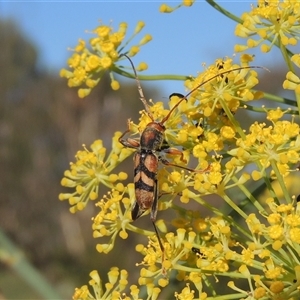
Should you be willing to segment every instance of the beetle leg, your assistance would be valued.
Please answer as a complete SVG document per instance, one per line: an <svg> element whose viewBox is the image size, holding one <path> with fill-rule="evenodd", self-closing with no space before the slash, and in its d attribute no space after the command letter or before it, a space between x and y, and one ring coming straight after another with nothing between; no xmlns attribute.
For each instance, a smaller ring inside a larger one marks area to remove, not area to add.
<svg viewBox="0 0 300 300"><path fill-rule="evenodd" d="M175 148L166 148L168 149L163 149L164 152L171 155L180 155L180 160L185 163L187 162L184 158L183 152Z"/></svg>
<svg viewBox="0 0 300 300"><path fill-rule="evenodd" d="M136 200L131 211L132 220L134 221L138 219L145 211L140 209L139 205L137 201Z"/></svg>
<svg viewBox="0 0 300 300"><path fill-rule="evenodd" d="M210 167L209 165L206 169L202 170L198 170L186 167L171 163L167 160L162 158L163 157L159 157L159 159L164 165L168 166L172 166L183 169L184 170L186 170L192 172L199 173L203 173L209 171Z"/></svg>
<svg viewBox="0 0 300 300"><path fill-rule="evenodd" d="M134 139L129 138L125 140L121 139L121 137L125 135L128 131L124 132L124 134L119 138L119 142L125 147L129 148L138 149L140 147L140 143Z"/></svg>
<svg viewBox="0 0 300 300"><path fill-rule="evenodd" d="M180 168L191 172L202 173L206 172L208 171L210 167L209 167L204 170L197 170L186 167L171 163L167 160L161 157L159 157L159 159L164 165L168 166L172 166ZM175 155L180 155L180 159L181 161L186 163L186 160L184 159L183 152L175 148L169 148L167 149L163 149L164 152L168 154Z"/></svg>
<svg viewBox="0 0 300 300"><path fill-rule="evenodd" d="M128 128L121 136L120 136L118 140L124 147L132 148L136 149L140 147L140 143L134 139L129 138L125 140L125 139L122 138L129 132L130 132L130 120L129 118L127 122Z"/></svg>

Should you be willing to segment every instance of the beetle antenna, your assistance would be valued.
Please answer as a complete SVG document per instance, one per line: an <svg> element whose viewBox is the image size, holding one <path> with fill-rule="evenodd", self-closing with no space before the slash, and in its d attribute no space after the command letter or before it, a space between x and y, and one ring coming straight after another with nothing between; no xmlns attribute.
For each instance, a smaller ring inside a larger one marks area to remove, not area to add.
<svg viewBox="0 0 300 300"><path fill-rule="evenodd" d="M135 67L131 59L128 55L124 54L121 54L121 56L125 56L129 61L132 67L135 77L138 89L139 95L140 95L140 99L142 102L148 115L151 119L153 122L154 120L153 115L152 115L149 104L148 104L146 99L143 93L143 91L139 80L138 77Z"/></svg>
<svg viewBox="0 0 300 300"><path fill-rule="evenodd" d="M164 124L168 119L173 112L179 105L183 100L187 100L188 95L189 96L195 91L205 84L218 77L219 76L235 71L246 69L252 69L259 68L264 69L270 71L266 68L261 66L245 66L247 67L242 67L236 68L219 73L204 81L198 85L189 92L182 98L178 102L161 121L160 124Z"/></svg>

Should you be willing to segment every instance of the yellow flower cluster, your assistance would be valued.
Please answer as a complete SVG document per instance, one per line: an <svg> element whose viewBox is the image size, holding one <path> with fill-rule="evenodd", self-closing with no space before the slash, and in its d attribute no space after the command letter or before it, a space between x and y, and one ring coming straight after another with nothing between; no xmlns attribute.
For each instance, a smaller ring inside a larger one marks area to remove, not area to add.
<svg viewBox="0 0 300 300"><path fill-rule="evenodd" d="M261 51L265 53L270 51L274 44L286 46L290 45L294 46L298 44L300 31L299 27L300 23L300 4L298 1L290 0L272 0L268 1L262 0L258 0L257 6L253 6L251 12L246 12L241 16L243 23L236 26L235 34L240 37L247 38L247 45L235 45L235 51L238 52L261 45ZM252 38L258 35L257 39Z"/></svg>
<svg viewBox="0 0 300 300"><path fill-rule="evenodd" d="M91 281L90 279L89 284L93 290L93 294L90 292L87 285L85 285L80 288L76 288L72 299L75 300L126 300L138 300L142 299L142 293L136 285L132 285L129 287L130 291L128 295L125 289L128 288L128 272L125 270L120 270L116 267L112 267L108 274L108 281L104 285L97 271L95 270L90 273ZM143 299L148 300L157 300L161 290L152 284L147 284L147 293L148 297Z"/></svg>
<svg viewBox="0 0 300 300"><path fill-rule="evenodd" d="M258 84L257 73L247 65L254 59L250 56L245 54L241 56L241 65L233 64L233 60L229 58L222 60L216 60L215 64L210 66L196 78L192 80L187 80L185 84L188 89L192 90L196 87L205 82L207 82L200 88L193 92L190 98L188 107L186 107L186 111L190 111L189 115L191 118L208 117L210 122L218 122L218 119L224 120L231 114L235 113L239 107L241 101L245 102L259 99L261 97L261 93L253 93L251 90L254 86ZM214 76L221 74L220 76L214 77Z"/></svg>
<svg viewBox="0 0 300 300"><path fill-rule="evenodd" d="M119 67L115 64L121 59L121 54L126 54L129 56L133 56L137 54L142 46L152 40L152 38L148 33L143 37L138 44L133 46L127 51L124 49L135 36L142 30L145 25L141 20L137 25L133 34L128 40L127 42L124 42L127 30L127 23L124 22L119 25L118 31L114 32L111 26L101 25L91 32L97 36L92 38L89 41L89 45L86 45L85 41L80 39L78 45L73 49L74 53L68 60L68 65L71 70L61 69L60 76L68 79L68 87L83 87L78 90L78 94L80 98L83 98L90 94L91 90L97 85L106 71L110 72L112 90L119 90L119 83L114 78L113 71L117 72ZM141 71L147 69L146 63L142 63L138 69Z"/></svg>
<svg viewBox="0 0 300 300"><path fill-rule="evenodd" d="M250 293L268 299L279 296L289 300L297 290L300 278L297 274L300 264L298 259L289 256L300 247L300 235L299 231L300 223L300 209L290 204L277 205L271 197L267 202L271 211L265 218L269 222L269 226L262 223L254 214L250 214L246 220L249 230L247 231L244 225L236 223L235 227L241 235L246 237L247 243L242 243L242 239L235 241L236 233L231 230L234 221L220 217L206 218L206 226L207 238L203 239L199 236L199 232L180 228L176 232L176 234L170 233L166 234L163 245L165 249L163 259L161 263L162 254L157 239L150 238L148 246L137 245L136 250L145 257L140 265L146 266L140 271L139 286L157 283L162 289L170 283L166 274L176 271L176 280L192 282L197 290L191 290L188 284L181 293L175 292L176 299L184 299L183 294L190 299L206 299L207 295L204 288L210 274L225 276L243 278L248 281L249 287L245 290L238 288L232 280L227 281L229 287L241 293L244 297ZM252 279L255 283L253 286Z"/></svg>
<svg viewBox="0 0 300 300"><path fill-rule="evenodd" d="M113 139L112 146L112 150L106 158L106 149L101 140L96 140L91 146L91 152L85 146L83 151L78 151L75 157L77 162L71 163L70 170L65 171L64 177L61 181L61 185L68 188L74 189L74 193L62 193L58 196L60 200L68 200L71 206L70 211L74 213L79 210L84 209L89 200L97 200L99 193L99 185L102 184L110 188L115 187L117 182L127 179L127 174L123 172L116 174L110 173L114 168L131 154L132 150L125 148L119 144L118 139L121 133L116 133Z"/></svg>
<svg viewBox="0 0 300 300"><path fill-rule="evenodd" d="M134 231L135 227L130 224L131 220L131 208L133 204L131 199L134 199L134 188L133 184L130 184L126 187L122 186L124 185L120 183L115 186L116 190L113 190L96 203L96 207L98 207L100 211L93 219L93 227L92 225L93 233L93 237L96 238L111 237L109 242L104 242L97 244L96 248L98 252L103 253L107 253L111 251L114 246L115 240L118 234L122 239L126 239L129 236L126 230L130 230ZM125 196L126 193L128 197Z"/></svg>
<svg viewBox="0 0 300 300"><path fill-rule="evenodd" d="M234 157L226 164L228 171L253 162L260 164L260 176L257 172L253 172L253 179L257 180L261 178L267 168L272 167L271 174L272 176L276 175L276 177L287 176L290 171L290 165L298 163L299 159L300 144L299 131L299 125L293 121L280 120L285 113L279 108L276 110L271 110L267 113L267 117L272 123L272 125L268 126L264 123L255 122L250 126L249 133L243 138L237 139L236 144L238 147L227 152Z"/></svg>
<svg viewBox="0 0 300 300"><path fill-rule="evenodd" d="M292 297L295 293L299 284L299 274L300 260L293 255L299 251L300 239L299 229L300 227L300 216L299 205L290 203L286 204L277 204L273 198L269 198L266 202L271 212L264 216L269 224L268 225L261 222L254 213L249 215L246 222L251 233L253 240L243 252L248 254L248 259L243 261L246 263L241 267L240 271L248 278L253 275L255 283L255 288L251 286L251 293L259 299L264 297L273 298L278 296L282 299L293 299ZM263 272L263 275L255 274L253 268ZM229 286L234 289L240 291L231 281ZM264 280L269 280L268 284L264 284ZM251 274L248 267L252 267Z"/></svg>

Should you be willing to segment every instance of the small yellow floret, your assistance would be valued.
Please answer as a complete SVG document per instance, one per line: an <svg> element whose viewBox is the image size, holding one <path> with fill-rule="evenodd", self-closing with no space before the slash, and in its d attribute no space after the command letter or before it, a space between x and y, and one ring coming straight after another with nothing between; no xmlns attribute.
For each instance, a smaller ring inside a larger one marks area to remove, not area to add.
<svg viewBox="0 0 300 300"><path fill-rule="evenodd" d="M138 33L144 28L145 24L143 21L138 21L138 22L135 29L134 33L137 34Z"/></svg>
<svg viewBox="0 0 300 300"><path fill-rule="evenodd" d="M248 49L248 46L242 45L238 45L237 43L234 47L234 51L236 52L240 52L244 51Z"/></svg>
<svg viewBox="0 0 300 300"><path fill-rule="evenodd" d="M182 3L184 6L189 7L193 5L194 1L195 0L183 0L183 3Z"/></svg>
<svg viewBox="0 0 300 300"><path fill-rule="evenodd" d="M273 225L268 228L268 230L269 236L273 239L278 239L282 237L284 232L283 233L283 228L279 225Z"/></svg>
<svg viewBox="0 0 300 300"><path fill-rule="evenodd" d="M169 13L173 12L173 8L169 6L166 4L162 4L159 9L160 12L163 13Z"/></svg>
<svg viewBox="0 0 300 300"><path fill-rule="evenodd" d="M104 25L102 25L100 26L95 29L95 33L99 36L103 38L108 36L111 31L111 27Z"/></svg>
<svg viewBox="0 0 300 300"><path fill-rule="evenodd" d="M132 46L128 53L128 54L130 57L134 56L140 51L140 47L138 46Z"/></svg>
<svg viewBox="0 0 300 300"><path fill-rule="evenodd" d="M72 72L65 69L61 69L59 75L61 76L59 77L69 78L73 77L73 73Z"/></svg>
<svg viewBox="0 0 300 300"><path fill-rule="evenodd" d="M296 54L291 57L291 61L297 65L297 67L300 67L300 54Z"/></svg>
<svg viewBox="0 0 300 300"><path fill-rule="evenodd" d="M150 34L146 34L141 40L139 43L139 45L144 45L152 40L152 36Z"/></svg>
<svg viewBox="0 0 300 300"><path fill-rule="evenodd" d="M91 70L95 69L100 66L100 60L99 56L95 55L91 55L91 57L90 55L87 61L87 64L89 68L89 70Z"/></svg>
<svg viewBox="0 0 300 300"><path fill-rule="evenodd" d="M261 179L262 177L262 175L259 171L255 170L254 170L251 175L254 181L257 181Z"/></svg>
<svg viewBox="0 0 300 300"><path fill-rule="evenodd" d="M158 285L162 287L166 287L167 286L169 282L168 279L164 278L160 278L158 282Z"/></svg>
<svg viewBox="0 0 300 300"><path fill-rule="evenodd" d="M116 174L110 174L109 177L109 181L113 183L117 181L118 179L118 175Z"/></svg>
<svg viewBox="0 0 300 300"><path fill-rule="evenodd" d="M100 62L101 66L106 69L107 68L109 68L112 64L112 59L110 57L106 56L102 58L101 57Z"/></svg>
<svg viewBox="0 0 300 300"><path fill-rule="evenodd" d="M128 237L128 233L125 231L121 231L120 230L119 235L122 239L127 239Z"/></svg>
<svg viewBox="0 0 300 300"><path fill-rule="evenodd" d="M125 34L123 33L127 33L126 32L128 25L126 22L121 22L119 25L119 32Z"/></svg>
<svg viewBox="0 0 300 300"><path fill-rule="evenodd" d="M290 232L289 232L291 240L296 243L299 244L300 244L300 228L294 228L290 229Z"/></svg>
<svg viewBox="0 0 300 300"><path fill-rule="evenodd" d="M270 47L267 45L266 44L262 44L261 47L261 51L264 53L266 53L270 51Z"/></svg>
<svg viewBox="0 0 300 300"><path fill-rule="evenodd" d="M272 244L272 248L276 251L277 251L281 249L283 244L282 245L282 241L278 240L277 240Z"/></svg>
<svg viewBox="0 0 300 300"><path fill-rule="evenodd" d="M89 198L92 200L96 200L98 198L98 194L96 192L92 191L89 195Z"/></svg>
<svg viewBox="0 0 300 300"><path fill-rule="evenodd" d="M274 281L276 282L271 283L270 287L270 291L273 293L278 294L282 292L284 288L284 286L283 282L279 281Z"/></svg>
<svg viewBox="0 0 300 300"><path fill-rule="evenodd" d="M148 67L147 63L143 62L142 62L137 66L136 70L139 71L143 71L148 69Z"/></svg>
<svg viewBox="0 0 300 300"><path fill-rule="evenodd" d="M111 37L110 36L110 41L102 42L100 45L101 50L106 53L109 53L115 49L114 42L113 38ZM115 37L116 37L116 35L112 36Z"/></svg>
<svg viewBox="0 0 300 300"><path fill-rule="evenodd" d="M227 139L231 139L234 138L235 134L235 132L233 128L229 126L224 126L222 127L220 132L223 137Z"/></svg>
<svg viewBox="0 0 300 300"><path fill-rule="evenodd" d="M114 79L111 83L111 88L114 90L119 90L120 86L119 82L115 80Z"/></svg>
<svg viewBox="0 0 300 300"><path fill-rule="evenodd" d="M91 91L91 89L80 89L79 88L78 93L79 98L83 98L89 95Z"/></svg>
<svg viewBox="0 0 300 300"><path fill-rule="evenodd" d="M179 183L181 179L181 174L178 172L175 171L171 173L169 177L170 182L177 183Z"/></svg>
<svg viewBox="0 0 300 300"><path fill-rule="evenodd" d="M266 294L266 290L262 287L259 287L255 289L254 292L254 298L257 299L263 298Z"/></svg>
<svg viewBox="0 0 300 300"><path fill-rule="evenodd" d="M86 85L90 88L92 88L96 86L98 82L98 80L94 80L89 78L86 80Z"/></svg>

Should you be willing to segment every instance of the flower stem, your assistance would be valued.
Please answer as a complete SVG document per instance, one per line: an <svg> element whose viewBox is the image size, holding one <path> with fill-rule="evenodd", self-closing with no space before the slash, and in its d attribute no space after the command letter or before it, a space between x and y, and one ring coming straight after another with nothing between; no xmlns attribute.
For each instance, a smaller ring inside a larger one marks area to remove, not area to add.
<svg viewBox="0 0 300 300"><path fill-rule="evenodd" d="M173 80L184 81L191 78L190 76L180 75L166 74L162 74L160 75L140 75L138 76L139 80L147 80L151 81L164 80ZM114 69L113 67L113 71L118 74L128 78L135 78L135 75L132 73L127 72L124 70L120 68L115 67Z"/></svg>
<svg viewBox="0 0 300 300"><path fill-rule="evenodd" d="M61 297L45 279L39 271L33 267L19 248L11 242L5 234L0 230L0 261L6 264L10 268L18 274L22 279L25 282L44 299L61 299Z"/></svg>
<svg viewBox="0 0 300 300"><path fill-rule="evenodd" d="M255 192L251 192L243 185L238 185L238 187L248 199L246 200L250 200L252 204L256 207L258 211L264 211L264 207L259 203L255 196L255 195L260 194ZM265 185L261 185L258 190L261 192L262 192L262 189L265 189ZM233 178L233 181L237 182L238 180L237 178Z"/></svg>
<svg viewBox="0 0 300 300"><path fill-rule="evenodd" d="M274 110L274 107L270 108L262 107L257 107L246 104L246 108L244 109L248 109L247 110L259 113L266 113L266 111ZM294 115L298 115L299 111L297 110L287 110L285 114Z"/></svg>
<svg viewBox="0 0 300 300"><path fill-rule="evenodd" d="M239 18L233 14L226 10L221 6L214 1L212 0L207 0L205 1L215 9L220 12L227 17L238 23L243 23L242 19Z"/></svg>
<svg viewBox="0 0 300 300"><path fill-rule="evenodd" d="M279 170L275 161L273 160L271 160L271 163L272 169L274 172L276 176L276 180L277 179L280 186L283 194L286 200L290 203L292 203L293 202L290 196L290 194L285 183L282 175Z"/></svg>
<svg viewBox="0 0 300 300"><path fill-rule="evenodd" d="M264 93L264 98L266 98L273 101L273 102L277 102L283 104L290 105L296 107L295 102L296 101L286 98L282 97L272 94L265 92Z"/></svg>
<svg viewBox="0 0 300 300"><path fill-rule="evenodd" d="M233 208L237 213L245 219L247 219L247 214L234 203L230 198L231 197L229 197L224 193L222 196L223 198L229 206Z"/></svg>

